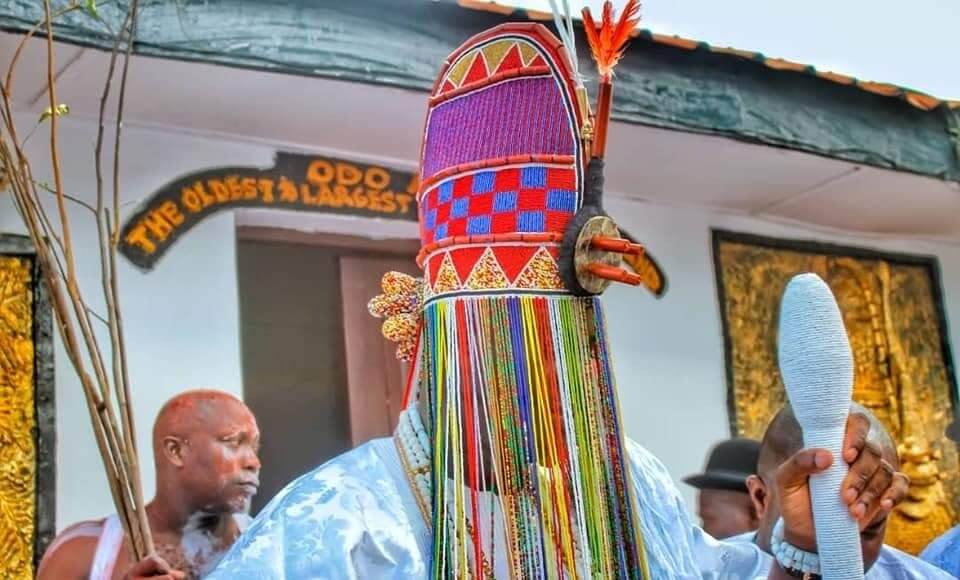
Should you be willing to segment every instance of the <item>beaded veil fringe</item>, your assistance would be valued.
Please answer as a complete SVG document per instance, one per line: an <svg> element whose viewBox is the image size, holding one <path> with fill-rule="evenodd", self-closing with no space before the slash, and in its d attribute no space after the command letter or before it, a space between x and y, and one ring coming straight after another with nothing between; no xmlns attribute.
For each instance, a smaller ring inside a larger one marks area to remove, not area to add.
<svg viewBox="0 0 960 580"><path fill-rule="evenodd" d="M430 397L433 473L434 578L469 578L478 561L484 577L492 576L491 558L505 556L490 554L495 522L480 509L481 491L493 492L505 522L506 555L512 578L645 578L645 558L624 455L618 408L599 300L561 296L512 295L496 297L456 297L437 300L425 306L421 395Z"/></svg>

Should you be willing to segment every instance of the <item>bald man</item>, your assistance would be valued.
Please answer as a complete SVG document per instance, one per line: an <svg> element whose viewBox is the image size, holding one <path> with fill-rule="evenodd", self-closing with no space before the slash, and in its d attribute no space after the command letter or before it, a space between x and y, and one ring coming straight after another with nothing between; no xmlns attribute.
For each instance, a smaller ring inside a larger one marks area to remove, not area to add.
<svg viewBox="0 0 960 580"><path fill-rule="evenodd" d="M957 525L936 539L920 553L920 558L950 573L955 577L960 578L960 525ZM957 415L946 431L946 435L956 443L960 445L960 415Z"/></svg>
<svg viewBox="0 0 960 580"><path fill-rule="evenodd" d="M777 509L777 488L775 484L777 473L788 459L803 448L803 436L802 431L790 407L786 405L775 417L768 427L761 443L757 465L757 474L747 478L747 486L759 519L759 531L731 538L730 541L754 542L766 553L770 554L771 532L781 515ZM859 483L857 488L864 491L862 497L868 500L858 507L861 520L867 522L861 531L861 543L866 580L907 580L951 578L939 570L920 560L883 543L888 519L888 509L879 509L873 516L865 512L874 484L873 480ZM899 460L895 444L887 431L870 411L855 402L851 409L866 417L870 424L864 451L886 470L894 472L899 471ZM906 477L897 472L894 477Z"/></svg>
<svg viewBox="0 0 960 580"><path fill-rule="evenodd" d="M116 515L97 521L82 522L68 528L55 539L43 558L38 573L38 580L128 580L144 577L194 580L201 577L212 569L240 534L247 521L250 503L259 485L259 431L253 414L242 402L230 394L207 389L184 392L166 403L158 415L153 430L153 447L156 470L156 496L145 506L157 552L156 556L136 564L131 561L122 530Z"/></svg>

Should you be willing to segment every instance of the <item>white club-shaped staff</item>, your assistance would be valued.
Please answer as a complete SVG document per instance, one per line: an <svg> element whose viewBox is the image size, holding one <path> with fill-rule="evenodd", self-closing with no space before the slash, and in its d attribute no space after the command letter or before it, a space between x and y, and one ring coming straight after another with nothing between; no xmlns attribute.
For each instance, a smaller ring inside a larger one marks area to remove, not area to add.
<svg viewBox="0 0 960 580"><path fill-rule="evenodd" d="M834 460L829 470L811 477L810 484L815 529L822 577L826 580L861 580L864 576L858 525L841 496L841 486L849 469L841 454L853 388L853 358L840 310L831 291L825 282L815 274L808 273L795 276L787 286L781 302L778 344L779 366L792 409L803 432L805 448L824 448L833 454Z"/></svg>

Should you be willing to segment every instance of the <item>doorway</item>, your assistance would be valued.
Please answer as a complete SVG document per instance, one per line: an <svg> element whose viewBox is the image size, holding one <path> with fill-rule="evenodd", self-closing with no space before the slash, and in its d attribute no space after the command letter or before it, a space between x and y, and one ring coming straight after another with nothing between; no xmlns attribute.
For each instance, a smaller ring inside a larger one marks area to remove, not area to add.
<svg viewBox="0 0 960 580"><path fill-rule="evenodd" d="M311 234L265 228L239 228L237 246L241 348L244 399L257 417L262 436L261 488L252 505L255 513L290 481L350 448L392 433L400 409L406 370L395 357L395 347L380 335L380 321L369 315L365 304L380 291L380 278L390 269L415 274L414 256L419 244L412 240L381 242L358 237Z"/></svg>

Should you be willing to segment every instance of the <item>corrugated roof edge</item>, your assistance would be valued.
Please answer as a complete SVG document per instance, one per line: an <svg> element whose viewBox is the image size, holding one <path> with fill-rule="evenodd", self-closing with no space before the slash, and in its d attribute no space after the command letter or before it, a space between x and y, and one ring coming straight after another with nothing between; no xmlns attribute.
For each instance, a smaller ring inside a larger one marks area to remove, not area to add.
<svg viewBox="0 0 960 580"><path fill-rule="evenodd" d="M944 107L960 112L960 100L941 99L925 93L893 84L861 80L844 74L818 70L815 66L778 58L767 57L761 53L727 47L713 46L706 42L684 38L679 36L658 34L648 29L637 29L633 35L659 44L692 51L701 50L756 62L774 70L795 72L812 76L841 85L852 86L864 91L881 96L900 99L921 110L930 111ZM465 9L496 13L508 17L519 17L536 21L553 21L551 13L514 7L486 0L457 0L458 4Z"/></svg>

